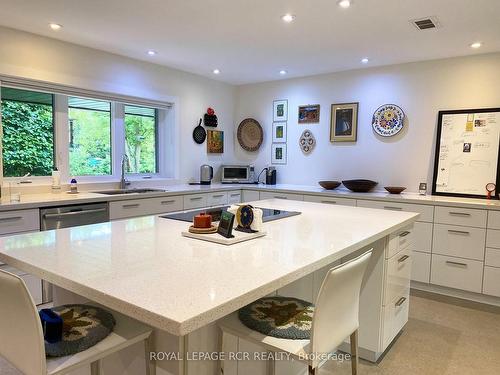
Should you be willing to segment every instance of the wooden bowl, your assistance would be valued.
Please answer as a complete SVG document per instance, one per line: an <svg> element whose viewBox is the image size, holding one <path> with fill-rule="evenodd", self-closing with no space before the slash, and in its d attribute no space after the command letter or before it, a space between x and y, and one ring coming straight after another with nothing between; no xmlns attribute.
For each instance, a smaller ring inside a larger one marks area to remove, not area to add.
<svg viewBox="0 0 500 375"><path fill-rule="evenodd" d="M374 187L379 183L371 180L359 179L354 179L352 180L346 180L342 181L345 187L354 192L368 192L374 188Z"/></svg>
<svg viewBox="0 0 500 375"><path fill-rule="evenodd" d="M388 191L391 194L399 194L405 190L406 190L406 187L388 186L383 188Z"/></svg>
<svg viewBox="0 0 500 375"><path fill-rule="evenodd" d="M320 186L327 190L332 190L336 188L341 185L341 182L337 181L320 181L318 182Z"/></svg>

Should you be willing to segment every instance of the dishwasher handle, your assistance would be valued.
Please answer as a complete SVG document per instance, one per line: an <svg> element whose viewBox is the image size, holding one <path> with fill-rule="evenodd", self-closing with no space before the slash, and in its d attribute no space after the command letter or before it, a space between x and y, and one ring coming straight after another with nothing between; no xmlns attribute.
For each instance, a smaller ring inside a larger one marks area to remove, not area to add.
<svg viewBox="0 0 500 375"><path fill-rule="evenodd" d="M73 211L61 213L47 213L43 215L44 218L49 219L58 218L62 218L70 216L76 216L90 214L104 212L108 210L105 208L100 208L98 209L93 209L85 210Z"/></svg>

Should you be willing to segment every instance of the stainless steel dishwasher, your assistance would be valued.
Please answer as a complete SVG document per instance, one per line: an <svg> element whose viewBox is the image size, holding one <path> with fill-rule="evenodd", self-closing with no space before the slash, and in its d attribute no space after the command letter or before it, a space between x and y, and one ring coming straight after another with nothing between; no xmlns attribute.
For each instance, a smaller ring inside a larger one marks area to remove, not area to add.
<svg viewBox="0 0 500 375"><path fill-rule="evenodd" d="M105 222L109 221L109 212L108 203L97 203L93 204L88 204L64 206L47 208L40 210L40 230L43 231L93 224ZM42 299L43 303L47 303L52 302L52 285L44 280L42 283Z"/></svg>

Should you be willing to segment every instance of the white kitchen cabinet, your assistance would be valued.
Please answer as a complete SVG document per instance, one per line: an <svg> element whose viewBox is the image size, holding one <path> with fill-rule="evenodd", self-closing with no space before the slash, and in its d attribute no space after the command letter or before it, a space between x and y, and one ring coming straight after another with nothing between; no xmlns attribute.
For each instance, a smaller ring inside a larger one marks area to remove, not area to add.
<svg viewBox="0 0 500 375"><path fill-rule="evenodd" d="M431 271L431 283L434 284L477 293L482 293L483 267L483 262L474 260L432 254Z"/></svg>
<svg viewBox="0 0 500 375"><path fill-rule="evenodd" d="M436 224L434 226L434 234L433 239L434 243L433 250L433 254L437 254L457 257L477 260L481 261L484 259L486 230L481 228L466 227L454 225Z"/></svg>
<svg viewBox="0 0 500 375"><path fill-rule="evenodd" d="M488 247L495 248L499 248L500 250L500 230L488 229L487 231L486 246Z"/></svg>
<svg viewBox="0 0 500 375"><path fill-rule="evenodd" d="M500 211L488 211L488 216L487 227L491 229L500 229Z"/></svg>
<svg viewBox="0 0 500 375"><path fill-rule="evenodd" d="M500 269L500 249L488 248L486 248L485 261L485 266L499 267Z"/></svg>
<svg viewBox="0 0 500 375"><path fill-rule="evenodd" d="M413 260L412 263L412 267L411 280L424 283L430 283L431 258L431 254L427 253L420 252L414 251L412 255Z"/></svg>
<svg viewBox="0 0 500 375"><path fill-rule="evenodd" d="M237 204L242 202L242 192L241 190L237 190L235 191L231 191L227 192L227 203L230 204Z"/></svg>
<svg viewBox="0 0 500 375"><path fill-rule="evenodd" d="M309 202L315 202L319 203L337 205L356 206L356 200L354 199L345 198L329 197L317 195L304 195L302 200Z"/></svg>
<svg viewBox="0 0 500 375"><path fill-rule="evenodd" d="M408 320L409 308L409 289L408 289L395 296L391 302L384 307L384 330L383 339L384 347L388 346L406 324Z"/></svg>
<svg viewBox="0 0 500 375"><path fill-rule="evenodd" d="M485 266L484 271L484 277L483 288L482 293L493 296L500 297L500 268Z"/></svg>
<svg viewBox="0 0 500 375"><path fill-rule="evenodd" d="M39 210L37 209L30 209L28 210L20 210L0 212L0 235L10 234L14 233L34 231L40 231Z"/></svg>
<svg viewBox="0 0 500 375"><path fill-rule="evenodd" d="M189 195L185 195L183 196L184 204L184 210L188 210L192 209L203 208L208 206L207 199L207 194L191 194Z"/></svg>
<svg viewBox="0 0 500 375"><path fill-rule="evenodd" d="M293 200L302 201L303 199L303 195L290 193L272 192L260 192L260 200L269 199L276 199Z"/></svg>
<svg viewBox="0 0 500 375"><path fill-rule="evenodd" d="M410 246L414 243L414 226L409 226L392 233L389 237L388 245L388 249L386 253L386 259L392 258L396 254Z"/></svg>
<svg viewBox="0 0 500 375"><path fill-rule="evenodd" d="M247 202L258 201L260 198L260 192L256 190L243 190L242 193L241 202Z"/></svg>
<svg viewBox="0 0 500 375"><path fill-rule="evenodd" d="M110 202L109 204L110 220L137 217L158 214L183 210L183 198L180 196L168 196L166 197L136 199Z"/></svg>
<svg viewBox="0 0 500 375"><path fill-rule="evenodd" d="M383 201L375 201L358 199L357 204L358 207L381 209L397 211L413 212L420 213L420 217L416 220L423 222L433 222L434 212L434 207L429 205L420 204L413 204L393 202Z"/></svg>
<svg viewBox="0 0 500 375"><path fill-rule="evenodd" d="M441 207L437 206L435 210L435 223L465 226L482 228L486 228L487 214L487 210L470 209L451 207Z"/></svg>
<svg viewBox="0 0 500 375"><path fill-rule="evenodd" d="M228 201L228 196L227 192L220 191L220 192L207 193L207 206L213 207L214 206L222 206L227 205Z"/></svg>
<svg viewBox="0 0 500 375"><path fill-rule="evenodd" d="M385 304L387 304L394 300L396 297L404 293L406 289L408 289L410 285L411 273L413 257L411 247L407 247L406 249L399 252L387 261L387 279L384 298Z"/></svg>
<svg viewBox="0 0 500 375"><path fill-rule="evenodd" d="M420 252L431 253L432 249L433 225L432 223L424 222L416 222L414 225L413 233L414 243L415 241L414 249Z"/></svg>

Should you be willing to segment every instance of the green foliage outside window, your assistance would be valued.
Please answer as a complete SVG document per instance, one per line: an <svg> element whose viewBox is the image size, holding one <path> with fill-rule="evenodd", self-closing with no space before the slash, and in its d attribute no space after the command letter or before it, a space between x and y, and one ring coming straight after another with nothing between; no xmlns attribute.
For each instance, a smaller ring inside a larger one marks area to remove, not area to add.
<svg viewBox="0 0 500 375"><path fill-rule="evenodd" d="M156 173L156 157L155 153L156 149L156 125L154 117L137 115L125 114L124 123L125 121L126 143L126 152L130 162L129 171L131 173Z"/></svg>
<svg viewBox="0 0 500 375"><path fill-rule="evenodd" d="M3 172L5 177L19 177L29 173L34 176L46 176L50 175L54 164L53 155L53 111L52 106L41 104L27 103L3 100L1 104L3 132Z"/></svg>

